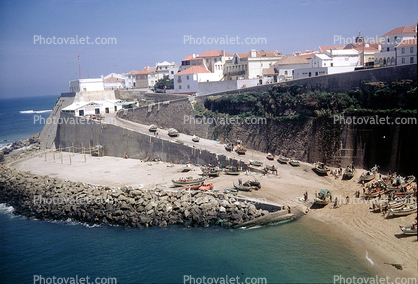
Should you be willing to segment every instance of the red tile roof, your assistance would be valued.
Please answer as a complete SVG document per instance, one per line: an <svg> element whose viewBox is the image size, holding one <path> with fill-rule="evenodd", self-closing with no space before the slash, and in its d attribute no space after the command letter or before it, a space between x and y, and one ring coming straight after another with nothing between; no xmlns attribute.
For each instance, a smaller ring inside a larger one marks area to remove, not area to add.
<svg viewBox="0 0 418 284"><path fill-rule="evenodd" d="M192 59L193 59L193 55L191 54L189 55L188 55L183 59L180 61L188 61Z"/></svg>
<svg viewBox="0 0 418 284"><path fill-rule="evenodd" d="M137 73L136 74L136 75L143 74L148 74L156 71L156 67L145 67L144 69Z"/></svg>
<svg viewBox="0 0 418 284"><path fill-rule="evenodd" d="M343 50L344 48L344 46L343 45L340 45L336 46L321 46L319 47L320 51L321 52L325 52L327 50L331 50L329 49L336 50Z"/></svg>
<svg viewBox="0 0 418 284"><path fill-rule="evenodd" d="M273 64L273 66L276 65L281 65L300 64L309 64L310 61L307 59L301 56L288 55L284 57L280 59L280 60ZM313 57L313 54L312 55Z"/></svg>
<svg viewBox="0 0 418 284"><path fill-rule="evenodd" d="M296 57L298 57L308 59L312 58L315 54L321 54L319 53L310 53L308 54L303 54Z"/></svg>
<svg viewBox="0 0 418 284"><path fill-rule="evenodd" d="M413 27L415 26L409 27L405 26L403 27L399 27L394 29L387 33L381 36L383 37L396 34L410 33L414 33L415 31Z"/></svg>
<svg viewBox="0 0 418 284"><path fill-rule="evenodd" d="M274 75L278 73L274 68L263 68L262 71L263 75Z"/></svg>
<svg viewBox="0 0 418 284"><path fill-rule="evenodd" d="M380 44L376 42L365 42L364 49L365 50L370 50L377 51ZM358 51L362 51L363 49L363 44L361 43L349 43L351 44L347 44L344 49L354 49Z"/></svg>
<svg viewBox="0 0 418 284"><path fill-rule="evenodd" d="M417 43L417 39L416 38L414 39L405 39L397 46L400 47L411 46L415 45L416 47Z"/></svg>
<svg viewBox="0 0 418 284"><path fill-rule="evenodd" d="M278 57L282 56L282 53L279 51L268 51L260 50L262 51L256 50L256 57ZM250 52L244 53L237 53L237 55L241 58L247 58L251 56L251 50Z"/></svg>
<svg viewBox="0 0 418 284"><path fill-rule="evenodd" d="M218 57L222 55L222 51L216 50L208 50L210 51L206 51L198 56L195 56L200 58L213 57ZM225 52L225 55L228 56L233 56L233 54Z"/></svg>
<svg viewBox="0 0 418 284"><path fill-rule="evenodd" d="M127 73L128 74L136 74L140 73L136 70L133 70Z"/></svg>
<svg viewBox="0 0 418 284"><path fill-rule="evenodd" d="M210 71L205 68L201 66L193 66L175 74L176 75L190 74L203 73L211 73Z"/></svg>

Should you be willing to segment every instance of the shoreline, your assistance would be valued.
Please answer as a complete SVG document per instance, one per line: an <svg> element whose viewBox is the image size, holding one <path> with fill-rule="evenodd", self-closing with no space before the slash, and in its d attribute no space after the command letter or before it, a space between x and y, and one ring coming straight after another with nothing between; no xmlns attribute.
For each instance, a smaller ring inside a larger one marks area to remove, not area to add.
<svg viewBox="0 0 418 284"><path fill-rule="evenodd" d="M370 263L365 256L367 250L369 260L374 262L372 268L379 275L394 277L418 277L417 262L412 256L418 255L418 250L414 236L399 238L400 233L399 226L394 224L409 225L417 215L411 215L383 220L381 214L370 212L368 203L358 204L348 204L344 204L336 209L332 209L332 203L320 209L311 209L303 219L323 222L329 231L338 236L366 263ZM58 160L54 163L50 161L45 162L42 153L10 162L8 166L24 171L32 167L31 172L37 174L41 172L67 180L76 180L84 182L93 181L99 177L104 177L98 183L108 183L110 179L116 187L130 184L141 185L145 188L155 186L169 190L170 177L196 175L201 171L197 169L188 173L180 173L181 165L171 165L167 163L157 162L148 163L137 160L108 157L90 157L84 162L81 155L75 154L72 165L68 163L61 164ZM314 192L324 188L331 190L334 196L348 196L352 198L355 191L360 190L361 186L358 182L354 182L359 175L361 170L357 171L356 175L353 179L346 181L329 176L321 177L311 171L312 165L305 163L301 163L301 167L294 168L289 165L278 165L279 176L269 174L265 176L251 172L249 176L242 174L238 177L222 176L209 180L214 183L216 189L231 188L233 181L240 177L244 179L250 176L254 176L262 182L262 187L259 191L247 192L240 192L240 194L250 199L261 200L281 205L289 205L293 208L306 208L310 205L300 200L304 192L308 192L308 201L313 199ZM399 270L384 262L402 264L403 270ZM122 170L126 174L121 176L118 170ZM166 172L162 178L161 171ZM94 171L99 174L94 177ZM373 225L370 230L366 228Z"/></svg>

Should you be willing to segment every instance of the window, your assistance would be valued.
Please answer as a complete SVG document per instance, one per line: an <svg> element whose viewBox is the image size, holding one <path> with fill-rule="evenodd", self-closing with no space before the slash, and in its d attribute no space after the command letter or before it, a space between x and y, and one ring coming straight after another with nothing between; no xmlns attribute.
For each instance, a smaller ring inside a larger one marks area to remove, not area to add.
<svg viewBox="0 0 418 284"><path fill-rule="evenodd" d="M187 80L189 80L189 75L187 75Z"/></svg>
<svg viewBox="0 0 418 284"><path fill-rule="evenodd" d="M117 106L114 106L114 110L116 113L117 110Z"/></svg>
<svg viewBox="0 0 418 284"><path fill-rule="evenodd" d="M174 74L174 71L171 71L171 74Z"/></svg>
<svg viewBox="0 0 418 284"><path fill-rule="evenodd" d="M414 57L410 57L410 63L414 63Z"/></svg>
<svg viewBox="0 0 418 284"><path fill-rule="evenodd" d="M331 63L331 67L333 67L333 63Z"/></svg>
<svg viewBox="0 0 418 284"><path fill-rule="evenodd" d="M183 86L179 85L179 89L182 89L182 87Z"/></svg>
<svg viewBox="0 0 418 284"><path fill-rule="evenodd" d="M387 37L387 42L390 43L390 39L388 38Z"/></svg>
<svg viewBox="0 0 418 284"><path fill-rule="evenodd" d="M387 51L390 51L390 48L388 46Z"/></svg>
<svg viewBox="0 0 418 284"><path fill-rule="evenodd" d="M410 53L413 53L413 49L414 51L413 47L410 47Z"/></svg>
<svg viewBox="0 0 418 284"><path fill-rule="evenodd" d="M404 46L401 50L401 53L404 54L405 53L405 49Z"/></svg>
<svg viewBox="0 0 418 284"><path fill-rule="evenodd" d="M187 85L187 89L190 89L190 85Z"/></svg>
<svg viewBox="0 0 418 284"><path fill-rule="evenodd" d="M402 58L402 63L405 63L405 58Z"/></svg>
<svg viewBox="0 0 418 284"><path fill-rule="evenodd" d="M287 75L288 75L288 71L284 71L284 74Z"/></svg>
<svg viewBox="0 0 418 284"><path fill-rule="evenodd" d="M99 108L95 108L95 114L100 114L100 109Z"/></svg>

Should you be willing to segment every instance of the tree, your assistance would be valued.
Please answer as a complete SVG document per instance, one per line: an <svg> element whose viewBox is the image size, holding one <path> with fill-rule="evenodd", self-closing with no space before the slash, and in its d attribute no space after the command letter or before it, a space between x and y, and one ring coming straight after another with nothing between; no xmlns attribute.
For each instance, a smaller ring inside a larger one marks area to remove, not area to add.
<svg viewBox="0 0 418 284"><path fill-rule="evenodd" d="M169 78L169 76L168 75L164 75L164 77L158 80L154 86L155 89L163 89L161 90L170 89L174 89L174 80Z"/></svg>

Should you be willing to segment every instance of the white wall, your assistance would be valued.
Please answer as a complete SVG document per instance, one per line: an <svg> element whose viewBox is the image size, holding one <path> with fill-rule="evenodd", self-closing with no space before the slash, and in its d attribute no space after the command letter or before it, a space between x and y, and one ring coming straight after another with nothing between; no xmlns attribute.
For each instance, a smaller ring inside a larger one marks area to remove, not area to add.
<svg viewBox="0 0 418 284"><path fill-rule="evenodd" d="M70 81L69 82L69 86L70 92L74 92L93 91L99 91L104 90L103 78L95 78L93 79L81 79Z"/></svg>

